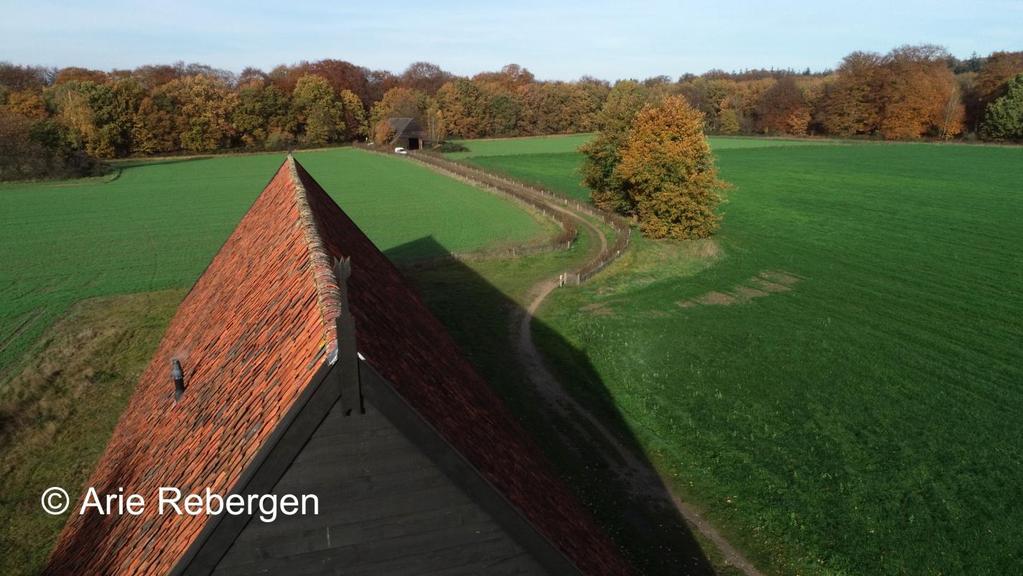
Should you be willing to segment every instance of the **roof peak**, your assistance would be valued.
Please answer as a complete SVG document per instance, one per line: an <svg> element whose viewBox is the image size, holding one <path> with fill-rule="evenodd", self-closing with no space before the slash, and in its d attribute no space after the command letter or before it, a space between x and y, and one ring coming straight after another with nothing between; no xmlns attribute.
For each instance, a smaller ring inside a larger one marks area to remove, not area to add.
<svg viewBox="0 0 1023 576"><path fill-rule="evenodd" d="M288 176L294 189L295 197L295 207L298 214L298 225L302 231L309 254L310 268L316 288L318 304L324 329L324 338L325 352L328 357L336 351L338 339L336 320L341 312L341 297L339 281L334 271L333 258L327 250L323 242L321 233L309 202L308 191L301 176L305 171L290 152L285 161Z"/></svg>

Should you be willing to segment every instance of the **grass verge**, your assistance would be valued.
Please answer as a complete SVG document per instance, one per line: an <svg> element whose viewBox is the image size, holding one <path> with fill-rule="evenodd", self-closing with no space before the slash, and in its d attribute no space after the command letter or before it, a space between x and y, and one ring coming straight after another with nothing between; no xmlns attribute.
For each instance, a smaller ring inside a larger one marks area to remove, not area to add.
<svg viewBox="0 0 1023 576"><path fill-rule="evenodd" d="M21 371L0 384L0 574L38 574L67 516L49 516L41 510L39 499L46 487L61 486L72 495L80 494L134 388L136 378L145 367L184 291L173 290L93 299L74 304L67 315L47 330Z"/></svg>

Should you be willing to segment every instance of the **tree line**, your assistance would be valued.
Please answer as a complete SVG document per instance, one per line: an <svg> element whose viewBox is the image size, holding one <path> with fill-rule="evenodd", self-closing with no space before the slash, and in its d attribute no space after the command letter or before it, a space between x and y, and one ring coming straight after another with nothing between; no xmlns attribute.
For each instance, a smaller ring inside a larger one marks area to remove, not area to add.
<svg viewBox="0 0 1023 576"><path fill-rule="evenodd" d="M95 159L239 149L253 150L313 146L386 137L386 118L415 117L433 139L520 136L593 131L616 86L589 76L571 82L538 80L526 69L514 64L470 77L456 76L431 63L415 62L400 74L365 68L339 59L278 66L268 72L249 67L238 74L199 64L152 65L129 70L100 71L74 67L51 69L0 63L0 179L86 174L97 166ZM883 55L858 51L847 56L835 70L822 73L764 70L729 73L714 70L699 76L661 77L626 82L648 102L678 95L703 115L703 129L712 134L859 136L893 139L943 138L1023 139L1023 97L1012 81L1023 72L1023 52L1000 52L959 61L937 46L905 46Z"/></svg>

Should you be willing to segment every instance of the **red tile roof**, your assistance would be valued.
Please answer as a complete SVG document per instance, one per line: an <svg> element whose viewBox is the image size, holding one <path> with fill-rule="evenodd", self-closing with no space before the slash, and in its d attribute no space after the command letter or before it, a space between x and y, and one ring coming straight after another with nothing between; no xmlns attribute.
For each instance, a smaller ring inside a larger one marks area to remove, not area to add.
<svg viewBox="0 0 1023 576"><path fill-rule="evenodd" d="M119 488L155 499L159 486L176 486L186 493L207 488L226 495L320 367L338 345L334 322L341 302L331 264L333 258L351 257L350 301L360 353L398 392L552 542L586 574L626 574L631 572L612 544L551 469L534 443L466 360L442 326L384 256L298 163L288 158L183 301L138 386L87 486L112 494ZM47 573L117 573L160 574L168 572L196 539L208 518L200 516L159 515L151 504L141 516L71 515L51 556ZM172 357L182 360L187 390L176 405L169 371Z"/></svg>

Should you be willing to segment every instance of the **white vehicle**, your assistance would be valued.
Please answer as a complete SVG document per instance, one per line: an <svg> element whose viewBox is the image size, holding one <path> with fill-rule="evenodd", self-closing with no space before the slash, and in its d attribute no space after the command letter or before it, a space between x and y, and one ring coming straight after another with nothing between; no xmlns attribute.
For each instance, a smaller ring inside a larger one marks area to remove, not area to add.
<svg viewBox="0 0 1023 576"><path fill-rule="evenodd" d="M393 151L397 154L403 154L403 155L407 154L407 150L403 147L396 147Z"/></svg>

